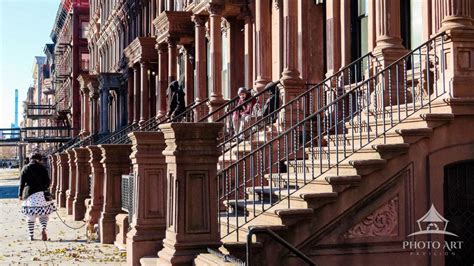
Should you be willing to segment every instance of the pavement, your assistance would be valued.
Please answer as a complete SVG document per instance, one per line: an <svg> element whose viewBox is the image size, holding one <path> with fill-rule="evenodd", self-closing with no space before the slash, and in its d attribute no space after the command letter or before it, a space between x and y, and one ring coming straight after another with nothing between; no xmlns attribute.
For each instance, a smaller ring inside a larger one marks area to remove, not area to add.
<svg viewBox="0 0 474 266"><path fill-rule="evenodd" d="M85 231L85 227L79 228L85 224L81 221L73 221L72 216L68 216L65 209L59 209L57 213L51 213L48 225L48 241L41 241L41 233L38 220L36 224L34 240L29 242L28 237L25 217L19 212L21 203L17 198L18 192L18 170L6 169L0 169L0 265L126 265L126 253L119 250L113 245L101 244L95 241L88 240ZM58 215L70 226L77 229L71 229L61 222Z"/></svg>

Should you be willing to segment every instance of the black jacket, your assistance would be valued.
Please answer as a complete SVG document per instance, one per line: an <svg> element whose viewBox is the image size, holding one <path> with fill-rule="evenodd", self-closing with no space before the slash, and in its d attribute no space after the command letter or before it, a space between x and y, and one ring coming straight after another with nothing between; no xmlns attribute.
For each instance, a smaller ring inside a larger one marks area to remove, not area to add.
<svg viewBox="0 0 474 266"><path fill-rule="evenodd" d="M168 117L175 117L184 112L186 108L185 103L185 94L182 87L179 85L178 81L174 81L169 85L168 92L169 105L168 110Z"/></svg>
<svg viewBox="0 0 474 266"><path fill-rule="evenodd" d="M280 107L279 89L277 88L278 82L271 82L266 85L265 90L268 89L268 94L269 92L270 96L266 101L263 107L263 111L262 116L265 117L269 116L268 119L271 123L275 122L277 118L277 114L272 114L274 111Z"/></svg>
<svg viewBox="0 0 474 266"><path fill-rule="evenodd" d="M39 163L33 160L22 169L20 176L20 185L19 189L18 196L22 196L24 200L31 195L35 193L40 191L44 191L48 189L50 185L50 180L49 175L47 169L43 165Z"/></svg>

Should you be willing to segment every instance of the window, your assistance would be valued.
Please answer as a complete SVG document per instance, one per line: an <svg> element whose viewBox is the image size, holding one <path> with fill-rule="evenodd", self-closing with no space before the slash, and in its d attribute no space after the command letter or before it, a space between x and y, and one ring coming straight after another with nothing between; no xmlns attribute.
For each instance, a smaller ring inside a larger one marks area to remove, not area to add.
<svg viewBox="0 0 474 266"><path fill-rule="evenodd" d="M351 57L352 61L354 61L368 53L368 0L352 0L351 5L356 8L352 8L351 15L351 26L352 30L351 35L352 43L355 45L352 45ZM362 66L358 67L359 71L354 76L357 80L361 79L364 72L367 67L367 62L362 62Z"/></svg>
<svg viewBox="0 0 474 266"><path fill-rule="evenodd" d="M80 64L80 69L83 71L88 71L89 69L89 65L90 55L87 53L81 53Z"/></svg>
<svg viewBox="0 0 474 266"><path fill-rule="evenodd" d="M81 23L80 36L81 38L86 39L88 34L88 22L86 21L82 21Z"/></svg>

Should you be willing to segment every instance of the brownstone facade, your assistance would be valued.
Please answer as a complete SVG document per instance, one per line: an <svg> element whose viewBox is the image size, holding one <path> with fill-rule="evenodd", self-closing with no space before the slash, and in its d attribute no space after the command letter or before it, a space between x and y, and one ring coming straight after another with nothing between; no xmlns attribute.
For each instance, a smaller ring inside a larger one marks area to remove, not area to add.
<svg viewBox="0 0 474 266"><path fill-rule="evenodd" d="M300 265L302 261L272 238L259 234L264 230L270 229L319 265L452 265L456 256L415 255L428 250L412 245L417 241L445 241L445 235L409 235L420 231L416 223L433 205L441 215L452 221L446 230L456 227L461 241L474 243L468 227L461 227L474 210L466 201L453 199L451 192L466 200L473 192L446 186L452 182L473 183L455 169L473 173L472 136L465 129L473 127L474 27L474 5L468 0L355 1L351 0L302 1L284 0L221 1L215 0L107 1L91 0L87 38L90 55L90 71L72 79L77 83L77 107L82 111L82 119L74 120L82 135L96 136L81 146L89 146L89 165L85 164L86 150L74 149L54 157L58 204L81 218L86 207L87 222L101 225L101 243L114 243L127 249L129 265L154 265L169 264L224 265L224 261L205 249L222 247L232 256L240 260L250 259L245 252L246 235L256 226L257 236L250 262L256 265ZM252 139L238 147L216 152L212 147L220 144L220 124L168 124L149 130L149 122L167 117L168 84L179 79L186 92L186 105L204 103L195 113L198 118L217 109L237 95L237 87L246 86L259 93L268 82L278 80L281 104L285 105L274 125L254 128L261 139ZM120 197L126 193L120 187L120 180L134 175L133 196L129 206L121 206ZM88 207L71 200L84 200L84 186L90 172L92 185ZM122 131L133 132L123 139L113 137L115 144L99 141ZM306 98L298 97L319 86L326 88ZM303 147L307 135L319 135ZM231 190L225 198L214 190ZM279 151L285 147L291 154L281 157ZM193 167L206 174L190 174ZM145 184L151 184L158 194L153 194ZM250 176L259 176L251 188ZM220 163L217 171L210 166L216 161ZM468 245L458 253L467 255ZM261 210L249 203L262 204ZM280 171L284 171L286 179L282 181ZM279 182L271 179L277 172Z"/></svg>

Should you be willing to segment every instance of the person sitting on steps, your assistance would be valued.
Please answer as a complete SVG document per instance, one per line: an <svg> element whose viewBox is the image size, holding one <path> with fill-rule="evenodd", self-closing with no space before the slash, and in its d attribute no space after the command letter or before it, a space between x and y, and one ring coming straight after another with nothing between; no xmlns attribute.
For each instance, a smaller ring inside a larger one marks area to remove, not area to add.
<svg viewBox="0 0 474 266"><path fill-rule="evenodd" d="M257 103L255 99L245 104L244 104L247 100L251 98L251 93L248 89L244 87L240 87L238 91L239 99L236 106L241 106L233 112L233 120L234 136L237 135L241 132L247 127L251 117L253 109L254 104ZM239 140L243 140L243 136L239 136Z"/></svg>

